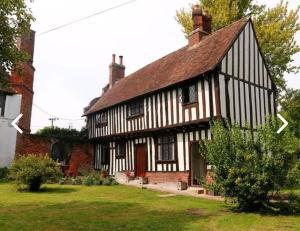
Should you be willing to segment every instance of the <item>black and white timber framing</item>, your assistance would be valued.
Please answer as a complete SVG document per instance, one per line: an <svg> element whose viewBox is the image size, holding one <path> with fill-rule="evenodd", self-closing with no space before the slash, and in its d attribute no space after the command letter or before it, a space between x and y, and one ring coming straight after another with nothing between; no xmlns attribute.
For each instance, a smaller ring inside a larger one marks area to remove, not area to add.
<svg viewBox="0 0 300 231"><path fill-rule="evenodd" d="M89 137L95 144L95 154L94 159L95 169L107 169L111 176L120 171L135 170L135 145L143 143L147 145L147 172L190 171L189 146L191 142L203 139L211 139L211 134L209 128L209 121L215 117L227 119L232 122L237 122L243 127L248 122L252 128L265 123L265 117L275 113L275 88L258 44L251 20L249 20L215 70L184 82L160 90L147 95L139 96L144 103L144 112L142 116L127 118L127 112L128 102L124 102L88 116L88 125ZM171 133L175 138L175 161L163 163L157 160L156 138L158 134ZM182 87L195 83L197 102L186 105L181 104ZM119 139L126 142L126 155L122 158L116 158L116 143ZM101 147L104 143L109 146L109 164L102 164ZM100 125L97 122L102 113L107 113L107 123Z"/></svg>

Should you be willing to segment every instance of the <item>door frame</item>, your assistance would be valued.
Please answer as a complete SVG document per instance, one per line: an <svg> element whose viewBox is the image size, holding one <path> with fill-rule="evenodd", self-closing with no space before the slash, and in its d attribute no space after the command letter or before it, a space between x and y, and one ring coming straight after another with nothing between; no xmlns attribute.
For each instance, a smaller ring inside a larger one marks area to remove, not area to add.
<svg viewBox="0 0 300 231"><path fill-rule="evenodd" d="M135 178L137 175L137 147L142 146L144 146L146 151L145 153L146 157L145 160L146 158L146 164L145 162L146 166L145 164L146 167L145 172L149 171L148 170L148 154L147 143L137 143L139 144L134 144L134 169L135 167L134 172Z"/></svg>
<svg viewBox="0 0 300 231"><path fill-rule="evenodd" d="M191 186L197 186L199 185L194 185L192 181L192 145L195 144L199 144L200 140L196 141L198 140L193 140L195 141L190 141L189 144L189 173L188 182L189 180L188 185ZM205 169L206 174L207 174L207 170ZM204 163L205 165L206 167L206 162ZM205 158L204 161L206 161Z"/></svg>

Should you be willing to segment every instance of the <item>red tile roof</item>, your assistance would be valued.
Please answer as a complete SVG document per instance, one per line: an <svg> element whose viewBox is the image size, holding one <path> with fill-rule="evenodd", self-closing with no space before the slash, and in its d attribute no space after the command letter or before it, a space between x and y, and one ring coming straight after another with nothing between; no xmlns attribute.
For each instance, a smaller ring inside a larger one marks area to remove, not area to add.
<svg viewBox="0 0 300 231"><path fill-rule="evenodd" d="M84 115L88 115L101 110L131 99L166 87L200 75L214 69L216 66L222 59L239 33L249 20L244 18L230 25L218 30L211 34L206 36L197 44L192 47L186 46L155 61L119 81L110 89L105 92L99 99Z"/></svg>

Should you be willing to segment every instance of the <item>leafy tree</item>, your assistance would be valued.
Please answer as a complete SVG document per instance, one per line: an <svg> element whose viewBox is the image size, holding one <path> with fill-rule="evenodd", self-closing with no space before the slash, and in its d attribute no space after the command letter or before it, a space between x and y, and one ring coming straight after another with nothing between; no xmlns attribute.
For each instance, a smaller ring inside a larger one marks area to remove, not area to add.
<svg viewBox="0 0 300 231"><path fill-rule="evenodd" d="M251 15L259 42L266 59L267 64L274 78L274 80L280 90L285 89L286 85L283 76L285 72L290 73L297 73L300 67L292 64L293 56L300 51L300 47L295 40L295 33L300 30L300 25L298 21L299 15L299 7L294 10L288 10L288 1L284 2L282 1L273 8L267 9L265 5L254 4L254 0L233 0L229 1L225 0L200 0L200 4L213 16L213 30L216 30L225 26L243 17ZM187 10L183 8L176 12L176 20L181 25L186 36L191 33L193 29L191 15L191 10Z"/></svg>
<svg viewBox="0 0 300 231"><path fill-rule="evenodd" d="M25 33L29 31L31 21L35 20L34 19L30 11L26 7L25 0L1 0L0 3L0 86L5 87L7 83L7 73L16 68L16 64L20 61L26 60L28 56L17 49L16 43L16 39Z"/></svg>
<svg viewBox="0 0 300 231"><path fill-rule="evenodd" d="M287 89L286 94L284 94L281 98L280 102L281 108L280 112L289 123L289 128L295 135L299 140L300 138L300 91L299 89L295 90L291 89Z"/></svg>
<svg viewBox="0 0 300 231"><path fill-rule="evenodd" d="M62 174L61 171L60 166L54 161L46 155L36 156L38 155L32 155L30 154L25 156L21 156L15 160L10 168L10 177L15 180L19 189L22 189L22 186L25 185L29 191L39 191L42 184L48 181L57 181Z"/></svg>
<svg viewBox="0 0 300 231"><path fill-rule="evenodd" d="M289 123L288 128L295 136L297 140L296 143L296 153L297 155L293 158L295 159L295 163L293 167L290 171L288 177L289 177L289 181L292 185L296 184L300 185L300 122L299 118L300 114L300 90L287 89L286 94L283 95L280 100L281 110L280 112Z"/></svg>
<svg viewBox="0 0 300 231"><path fill-rule="evenodd" d="M44 128L37 131L36 134L38 135L52 137L60 138L64 138L78 140L83 140L87 138L87 130L88 129L84 128L80 131L79 131L75 129L62 128L56 127L44 127Z"/></svg>
<svg viewBox="0 0 300 231"><path fill-rule="evenodd" d="M211 128L213 139L210 141L203 141L200 152L204 153L205 157L212 166L212 173L211 175L213 179L212 188L216 188L220 189L222 195L235 201L240 210L248 211L259 210L269 201L269 194L279 190L287 184L289 170L293 167L294 143L288 131L284 131L279 134L276 133L277 129L274 121L258 129L254 136L250 129L242 130L239 125L225 126L223 123L215 121Z"/></svg>

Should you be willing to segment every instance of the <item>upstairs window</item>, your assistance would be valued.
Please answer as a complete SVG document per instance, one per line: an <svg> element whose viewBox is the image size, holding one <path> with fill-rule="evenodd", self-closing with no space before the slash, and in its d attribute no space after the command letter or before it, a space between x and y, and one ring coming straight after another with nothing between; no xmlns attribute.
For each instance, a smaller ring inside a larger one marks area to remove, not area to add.
<svg viewBox="0 0 300 231"><path fill-rule="evenodd" d="M5 95L2 93L0 93L0 116L4 116L5 109L6 95Z"/></svg>
<svg viewBox="0 0 300 231"><path fill-rule="evenodd" d="M135 101L134 101L128 105L127 104L127 109L128 117L132 117L142 115L144 114L144 104L143 100L137 100Z"/></svg>
<svg viewBox="0 0 300 231"><path fill-rule="evenodd" d="M116 158L125 158L126 154L126 143L122 141L123 142L117 142L116 145Z"/></svg>
<svg viewBox="0 0 300 231"><path fill-rule="evenodd" d="M195 84L191 84L193 85L186 86L182 88L182 92L181 96L182 98L181 97L182 104L196 103L195 102L197 101L196 94L196 88Z"/></svg>
<svg viewBox="0 0 300 231"><path fill-rule="evenodd" d="M109 149L109 145L107 144L102 144L101 147L101 163L102 165L106 165L109 164L110 156Z"/></svg>
<svg viewBox="0 0 300 231"><path fill-rule="evenodd" d="M101 113L96 115L96 127L99 127L107 125L108 119L108 114L107 112L103 112Z"/></svg>
<svg viewBox="0 0 300 231"><path fill-rule="evenodd" d="M175 161L175 141L174 136L170 135L166 135L168 136L162 136L158 138L157 143L157 148L158 156L157 154L158 161Z"/></svg>

